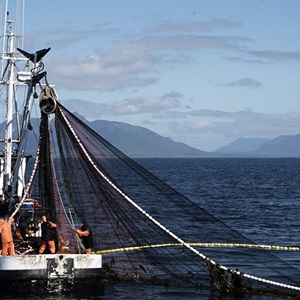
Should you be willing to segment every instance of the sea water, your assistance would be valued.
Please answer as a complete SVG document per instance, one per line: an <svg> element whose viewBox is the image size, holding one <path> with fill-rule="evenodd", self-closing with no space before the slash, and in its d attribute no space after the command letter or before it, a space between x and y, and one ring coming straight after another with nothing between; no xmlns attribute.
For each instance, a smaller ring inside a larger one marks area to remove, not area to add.
<svg viewBox="0 0 300 300"><path fill-rule="evenodd" d="M140 164L213 215L257 244L276 245L288 245L299 246L300 184L300 159L268 158L200 158L198 159L136 159ZM279 297L251 295L236 297L209 290L202 290L185 287L162 287L139 284L105 283L101 286L95 286L93 290L84 290L80 293L64 292L46 295L32 294L15 294L1 295L0 299L159 299L163 300L168 299L247 299L252 300L261 299L283 299ZM295 267L300 268L300 261L299 252L292 252L287 254Z"/></svg>

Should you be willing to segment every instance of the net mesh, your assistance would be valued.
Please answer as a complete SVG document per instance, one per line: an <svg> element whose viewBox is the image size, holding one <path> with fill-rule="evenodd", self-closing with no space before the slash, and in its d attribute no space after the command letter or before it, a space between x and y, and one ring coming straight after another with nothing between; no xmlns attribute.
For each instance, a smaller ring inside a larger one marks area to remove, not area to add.
<svg viewBox="0 0 300 300"><path fill-rule="evenodd" d="M41 145L46 148L41 153L48 154L41 160L40 174L47 175L43 180L41 194L48 197L49 210L57 212L52 216L59 225L59 244L69 246L70 251L78 251L79 245L71 228L85 221L91 230L94 241L93 251L103 255L103 267L104 275L107 280L144 282L156 284L175 284L200 287L211 287L228 291L262 292L293 296L299 295L300 271L276 256L274 252L258 247L242 247L254 243L210 214L139 165L100 136L60 104L55 114L55 124L56 132L51 140L58 139L50 149L49 144L50 138L46 130L42 130ZM49 122L46 116L42 121L41 129L48 128ZM59 158L53 160L51 152L59 152ZM54 187L57 192L49 192ZM236 242L240 247L233 247Z"/></svg>

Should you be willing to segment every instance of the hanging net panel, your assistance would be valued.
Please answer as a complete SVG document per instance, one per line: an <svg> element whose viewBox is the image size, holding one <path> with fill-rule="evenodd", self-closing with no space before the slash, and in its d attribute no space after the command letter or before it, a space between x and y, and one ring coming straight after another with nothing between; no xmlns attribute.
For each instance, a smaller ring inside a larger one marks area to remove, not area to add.
<svg viewBox="0 0 300 300"><path fill-rule="evenodd" d="M75 251L79 251L81 244L77 243L70 226L77 226L84 221L91 230L94 242L93 252L103 255L103 272L106 280L143 282L164 285L173 284L200 287L212 287L220 290L256 293L269 293L292 296L300 295L300 271L276 256L276 252L254 243L210 214L149 172L105 140L66 109L59 104L55 114L56 142L54 151L59 150L59 158L55 159L48 158L56 168L56 172L49 170L49 176L56 176L60 192L51 196L56 207L62 205L61 214L65 214L65 220L59 223L60 231L65 233L60 239ZM49 177L44 184L44 189L49 190L48 184L54 181ZM61 218L56 214L56 220ZM43 173L48 171L41 169Z"/></svg>

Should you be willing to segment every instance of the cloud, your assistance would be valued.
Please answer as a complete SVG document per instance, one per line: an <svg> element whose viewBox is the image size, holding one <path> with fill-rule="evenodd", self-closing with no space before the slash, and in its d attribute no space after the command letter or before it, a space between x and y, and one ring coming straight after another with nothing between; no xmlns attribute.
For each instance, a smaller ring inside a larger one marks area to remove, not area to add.
<svg viewBox="0 0 300 300"><path fill-rule="evenodd" d="M34 30L26 35L30 45L36 50L35 48L37 44L51 45L51 46L59 51L66 49L70 49L75 43L77 48L81 42L86 43L90 40L102 40L106 38L111 38L121 32L119 28L111 27L107 24L96 24L90 28L84 29L74 29L59 27L55 27L51 28Z"/></svg>
<svg viewBox="0 0 300 300"><path fill-rule="evenodd" d="M153 84L157 82L158 78L149 73L147 77L142 75L151 71L155 59L148 56L135 55L124 50L119 52L113 51L107 51L111 53L99 53L96 55L92 55L87 58L71 58L67 60L62 58L54 59L50 62L49 74L52 74L60 84L60 86L66 89L79 90L95 90L108 91L121 90L125 88L135 87L135 88Z"/></svg>
<svg viewBox="0 0 300 300"><path fill-rule="evenodd" d="M291 62L296 61L294 62L299 62L300 60L300 51L295 51L273 50L251 50L253 51L245 50L247 51L240 49L240 55L242 52L243 56L229 56L224 58L228 60L228 61L235 62L240 62L250 64L259 64L263 65L271 63ZM247 58L245 55L250 56L255 58Z"/></svg>
<svg viewBox="0 0 300 300"><path fill-rule="evenodd" d="M128 98L121 101L116 101L112 103L96 103L91 101L76 99L70 99L63 102L66 107L71 107L73 111L80 111L83 116L89 119L96 119L104 116L111 115L117 116L118 115L125 115L148 114L158 114L162 112L180 107L180 101L183 95L177 92L173 91L165 94L160 97L144 97Z"/></svg>
<svg viewBox="0 0 300 300"><path fill-rule="evenodd" d="M149 31L137 29L137 32L125 32L108 24L99 28L95 26L87 30L62 29L58 30L44 30L41 36L49 41L45 43L59 49L60 57L51 57L48 69L49 74L59 82L62 88L76 90L91 90L108 91L123 90L127 88L141 88L155 84L159 81L161 72L166 68L176 68L177 66L194 64L199 56L199 50L210 49L232 51L238 51L241 43L249 40L235 35L208 35L207 32L219 28L226 28L240 26L240 22L218 19L214 19L203 22L180 22L176 23L166 22L159 23ZM37 32L31 35L30 44L33 44ZM76 44L76 50L72 50L72 44ZM158 30L157 26L162 27L162 30ZM205 34L198 33L205 30ZM86 47L81 49L82 45Z"/></svg>
<svg viewBox="0 0 300 300"><path fill-rule="evenodd" d="M143 97L126 99L120 103L114 108L114 112L120 114L134 114L143 113L141 114L148 113L159 113L166 110L177 108L180 104L180 99L182 96L181 94L174 92L166 94L161 97Z"/></svg>
<svg viewBox="0 0 300 300"><path fill-rule="evenodd" d="M255 89L259 88L262 84L262 83L256 80L249 78L242 78L225 84L222 84L229 87L247 87L251 89Z"/></svg>
<svg viewBox="0 0 300 300"><path fill-rule="evenodd" d="M289 135L298 134L300 126L300 114L292 112L280 113L267 113L255 112L250 109L240 111L230 112L218 110L201 109L197 110L187 109L182 106L183 95L174 91L163 95L159 97L145 97L127 98L121 101L116 101L111 104L90 102L85 100L71 99L64 101L64 106L72 108L72 111L80 111L82 115L88 119L100 119L105 116L113 116L116 120L118 116L131 115L143 115L143 123L148 125L159 133L155 128L159 128L165 132L167 131L161 128L168 128L169 132L166 136L170 136L176 140L176 136L193 137L207 136L209 134L225 138L232 141L240 137L274 137L285 134Z"/></svg>
<svg viewBox="0 0 300 300"><path fill-rule="evenodd" d="M240 39L236 37L183 35L161 37L153 36L131 41L113 48L95 50L94 53L86 57L65 57L52 59L49 64L49 74L53 75L63 88L77 90L84 90L89 89L105 91L121 90L125 88L139 88L154 84L159 81L159 74L157 71L162 69L166 66L173 67L179 64L189 64L194 61L193 54L198 49L208 48L221 49L236 47L235 45ZM186 52L183 55L182 51ZM189 55L186 51L190 52Z"/></svg>
<svg viewBox="0 0 300 300"><path fill-rule="evenodd" d="M178 50L183 49L190 50L210 48L216 49L237 48L238 43L245 40L244 38L235 36L224 36L208 35L186 34L176 34L172 35L167 35L162 37L158 36L147 36L139 41L148 48L149 47L153 50Z"/></svg>
<svg viewBox="0 0 300 300"><path fill-rule="evenodd" d="M292 112L280 113L260 113L247 109L248 110L233 112L229 112L209 110L199 110L182 113L180 117L174 118L174 114L166 113L165 118L168 122L170 131L174 133L181 133L193 135L199 135L207 133L212 133L221 135L235 139L239 137L272 137L286 134L291 135L299 133L300 123L300 114ZM173 116L173 120L169 118Z"/></svg>
<svg viewBox="0 0 300 300"><path fill-rule="evenodd" d="M174 32L178 33L181 32L206 32L215 30L220 29L228 29L242 26L241 22L232 20L215 18L212 18L206 21L185 21L174 23L176 22L162 21L158 22L156 25L149 28L148 31L153 32L159 32L161 33L166 32L170 33Z"/></svg>
<svg viewBox="0 0 300 300"><path fill-rule="evenodd" d="M92 120L113 117L114 120L123 120L124 116L129 115L141 116L143 121L141 121L147 128L165 136L168 136L175 140L185 142L191 145L191 141L194 141L195 146L201 149L201 139L205 140L207 145L211 145L207 150L212 150L220 146L231 142L241 137L253 137L272 138L281 135L294 135L299 133L300 123L300 113L289 112L281 113L267 113L255 112L250 109L239 111L228 112L228 111L204 109L188 109L182 106L183 95L174 91L158 97L145 97L127 98L121 101L116 101L110 104L104 103L98 103L77 99L71 99L64 101L64 105L73 111L79 111L86 118Z"/></svg>
<svg viewBox="0 0 300 300"><path fill-rule="evenodd" d="M266 61L275 62L279 62L296 61L300 61L300 51L286 51L280 50L282 51L270 50L265 50L263 51L248 51L248 53L258 58L268 60Z"/></svg>

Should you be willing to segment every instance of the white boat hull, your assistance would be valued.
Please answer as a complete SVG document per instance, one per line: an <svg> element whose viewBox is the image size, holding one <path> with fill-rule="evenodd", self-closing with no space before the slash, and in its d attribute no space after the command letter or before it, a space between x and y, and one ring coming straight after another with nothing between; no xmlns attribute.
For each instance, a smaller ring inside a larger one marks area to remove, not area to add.
<svg viewBox="0 0 300 300"><path fill-rule="evenodd" d="M46 284L45 286L53 285L74 284L77 282L81 282L88 281L88 282L101 281L102 255L70 254L47 254L45 255L32 255L0 256L0 279L1 285L10 285L10 283L21 285L23 283L31 283L42 282Z"/></svg>

